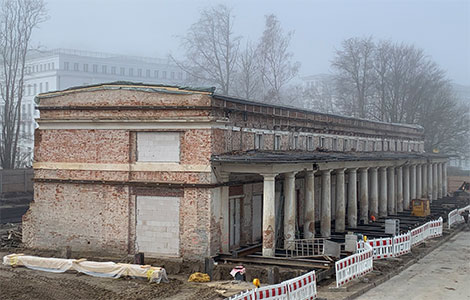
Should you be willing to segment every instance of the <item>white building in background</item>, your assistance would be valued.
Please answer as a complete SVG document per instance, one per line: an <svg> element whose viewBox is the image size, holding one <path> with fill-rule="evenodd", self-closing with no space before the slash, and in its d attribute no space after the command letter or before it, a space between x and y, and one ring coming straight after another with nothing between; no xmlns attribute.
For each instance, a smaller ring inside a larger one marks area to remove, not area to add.
<svg viewBox="0 0 470 300"><path fill-rule="evenodd" d="M31 52L28 56L26 64L25 91L22 107L22 121L20 133L23 137L21 147L23 153L30 153L32 159L33 139L35 124L34 120L35 114L34 98L39 93L57 90L62 90L70 87L116 81L126 81L182 85L187 79L186 73L168 59L153 58L134 56L67 49L53 49L55 50L37 51Z"/></svg>

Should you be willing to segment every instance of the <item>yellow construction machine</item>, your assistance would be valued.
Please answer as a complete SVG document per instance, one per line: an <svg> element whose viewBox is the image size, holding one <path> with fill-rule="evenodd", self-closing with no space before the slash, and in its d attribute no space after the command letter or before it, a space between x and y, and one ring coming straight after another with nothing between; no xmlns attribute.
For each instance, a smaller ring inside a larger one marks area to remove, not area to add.
<svg viewBox="0 0 470 300"><path fill-rule="evenodd" d="M411 203L412 207L412 211L411 214L413 216L424 217L430 215L430 203L429 199L413 199Z"/></svg>

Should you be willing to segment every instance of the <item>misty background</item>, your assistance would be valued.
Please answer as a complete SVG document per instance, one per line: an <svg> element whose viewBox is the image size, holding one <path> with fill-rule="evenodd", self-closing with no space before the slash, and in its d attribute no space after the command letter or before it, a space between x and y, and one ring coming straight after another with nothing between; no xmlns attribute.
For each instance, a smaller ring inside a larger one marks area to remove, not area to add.
<svg viewBox="0 0 470 300"><path fill-rule="evenodd" d="M268 14L276 15L285 31L294 31L289 50L294 54L293 60L301 62L299 77L330 72L335 49L339 48L343 40L353 37L372 36L377 39L408 43L423 49L447 74L454 83L470 86L470 1L424 1L420 0L400 1L249 1L150 1L136 0L132 1L120 0L48 0L46 4L49 20L39 25L32 36L32 46L40 46L47 49L58 48L68 48L167 58L169 53L179 58L185 51L180 46L180 36L184 36L188 28L198 20L201 10L207 7L222 3L232 8L235 19L234 34L256 41L264 30L264 16Z"/></svg>

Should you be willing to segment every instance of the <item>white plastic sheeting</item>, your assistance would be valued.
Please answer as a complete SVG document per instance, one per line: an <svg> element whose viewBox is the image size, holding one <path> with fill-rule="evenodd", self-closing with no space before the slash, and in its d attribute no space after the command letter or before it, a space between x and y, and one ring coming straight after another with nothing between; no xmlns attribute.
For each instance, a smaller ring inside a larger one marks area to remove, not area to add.
<svg viewBox="0 0 470 300"><path fill-rule="evenodd" d="M143 265L128 264L109 262L101 262L89 261L85 259L77 259L46 258L34 256L29 256L21 254L11 254L3 257L3 264L13 266L24 266L31 269L57 273L62 273L69 270L72 270L92 276L99 277L117 278L126 276L146 278L152 282L168 282L167 274L164 268L157 267L153 267L149 265Z"/></svg>

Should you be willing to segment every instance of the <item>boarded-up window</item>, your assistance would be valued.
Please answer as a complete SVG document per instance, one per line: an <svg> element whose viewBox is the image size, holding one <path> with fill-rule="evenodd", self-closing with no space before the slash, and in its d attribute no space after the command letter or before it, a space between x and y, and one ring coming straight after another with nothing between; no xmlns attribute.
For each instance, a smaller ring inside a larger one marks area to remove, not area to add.
<svg viewBox="0 0 470 300"><path fill-rule="evenodd" d="M180 158L180 134L177 132L137 132L137 161L146 162L179 162Z"/></svg>

